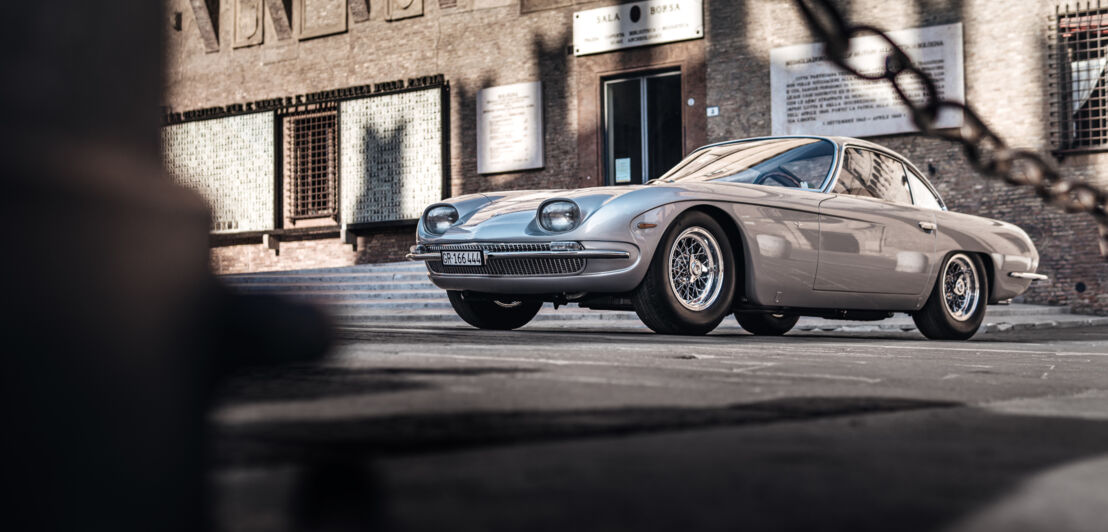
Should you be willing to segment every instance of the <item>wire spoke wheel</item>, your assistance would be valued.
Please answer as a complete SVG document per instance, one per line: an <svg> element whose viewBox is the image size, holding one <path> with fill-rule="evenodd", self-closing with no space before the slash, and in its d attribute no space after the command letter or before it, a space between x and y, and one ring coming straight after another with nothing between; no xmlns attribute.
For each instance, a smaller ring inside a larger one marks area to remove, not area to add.
<svg viewBox="0 0 1108 532"><path fill-rule="evenodd" d="M678 302L684 307L693 311L701 311L711 306L719 298L724 281L720 246L713 235L707 230L697 225L686 229L677 236L670 248L668 259L668 279L670 287Z"/></svg>
<svg viewBox="0 0 1108 532"><path fill-rule="evenodd" d="M945 258L940 268L928 299L921 308L912 314L913 319L922 335L932 339L964 340L973 336L978 330L984 318L989 291L986 264L978 257L969 253L957 252Z"/></svg>
<svg viewBox="0 0 1108 532"><path fill-rule="evenodd" d="M977 268L969 258L961 253L952 257L948 262L943 272L941 282L943 301L952 318L958 321L966 321L973 315L979 305L981 289Z"/></svg>

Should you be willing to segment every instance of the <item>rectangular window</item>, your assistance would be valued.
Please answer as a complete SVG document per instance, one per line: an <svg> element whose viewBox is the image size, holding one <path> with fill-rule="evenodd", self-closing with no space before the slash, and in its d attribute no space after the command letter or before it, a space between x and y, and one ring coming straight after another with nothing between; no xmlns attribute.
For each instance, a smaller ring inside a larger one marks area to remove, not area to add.
<svg viewBox="0 0 1108 532"><path fill-rule="evenodd" d="M1068 5L1058 8L1053 29L1051 58L1052 70L1048 75L1050 82L1052 141L1057 151L1088 151L1108 148L1108 97L1105 80L1105 67L1108 60L1108 9L1099 9L1097 5L1079 3L1072 7Z"/></svg>
<svg viewBox="0 0 1108 532"><path fill-rule="evenodd" d="M337 214L337 172L338 166L337 109L328 109L290 114L284 117L284 174L287 217L291 220L310 218L332 217Z"/></svg>

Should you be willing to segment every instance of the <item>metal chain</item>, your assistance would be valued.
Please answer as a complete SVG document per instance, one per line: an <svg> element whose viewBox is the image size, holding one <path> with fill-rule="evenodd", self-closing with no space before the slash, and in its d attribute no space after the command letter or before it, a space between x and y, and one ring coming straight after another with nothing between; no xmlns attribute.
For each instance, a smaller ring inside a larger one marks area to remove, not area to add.
<svg viewBox="0 0 1108 532"><path fill-rule="evenodd" d="M940 100L935 82L911 61L906 53L882 30L868 25L849 25L829 0L796 0L808 25L818 40L825 43L825 57L853 76L868 80L888 80L901 101L909 110L914 123L923 135L955 141L961 144L972 167L987 177L1000 179L1012 186L1031 186L1045 203L1056 205L1071 213L1082 212L1090 214L1099 226L1099 242L1101 255L1108 259L1108 192L1080 179L1063 177L1054 165L1035 152L1011 148L983 122L971 108L960 102ZM849 64L850 38L872 34L884 40L890 50L884 60L884 71L879 74L861 72ZM941 111L960 110L964 117L963 125L956 129L939 130L933 126ZM908 87L923 88L925 100L918 102L909 97Z"/></svg>

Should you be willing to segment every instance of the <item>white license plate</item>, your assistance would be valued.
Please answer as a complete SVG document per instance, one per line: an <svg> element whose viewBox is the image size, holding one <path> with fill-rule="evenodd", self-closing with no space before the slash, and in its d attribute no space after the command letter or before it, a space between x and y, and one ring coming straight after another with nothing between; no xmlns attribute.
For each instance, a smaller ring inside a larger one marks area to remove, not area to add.
<svg viewBox="0 0 1108 532"><path fill-rule="evenodd" d="M449 266L483 266L483 251L442 251L442 264Z"/></svg>

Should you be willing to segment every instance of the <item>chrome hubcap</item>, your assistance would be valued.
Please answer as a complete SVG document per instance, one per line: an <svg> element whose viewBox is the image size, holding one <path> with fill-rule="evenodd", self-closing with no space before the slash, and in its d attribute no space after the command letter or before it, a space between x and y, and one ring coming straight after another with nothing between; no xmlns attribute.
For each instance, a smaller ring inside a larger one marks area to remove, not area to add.
<svg viewBox="0 0 1108 532"><path fill-rule="evenodd" d="M723 282L722 258L719 246L714 237L706 229L699 227L690 227L679 234L670 248L668 264L669 268L668 276L671 289L680 304L689 310L700 311L712 305L719 297Z"/></svg>
<svg viewBox="0 0 1108 532"><path fill-rule="evenodd" d="M942 294L947 310L956 321L965 321L973 315L979 304L981 290L978 273L972 260L964 254L956 254L948 261L942 275Z"/></svg>

